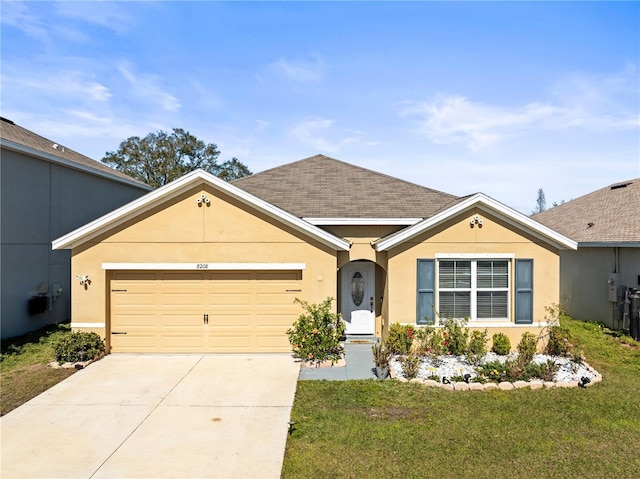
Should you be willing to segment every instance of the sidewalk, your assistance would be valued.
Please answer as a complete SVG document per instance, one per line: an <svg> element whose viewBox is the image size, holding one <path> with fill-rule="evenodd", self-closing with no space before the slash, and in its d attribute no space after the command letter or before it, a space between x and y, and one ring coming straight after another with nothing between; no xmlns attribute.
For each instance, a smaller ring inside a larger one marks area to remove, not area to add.
<svg viewBox="0 0 640 479"><path fill-rule="evenodd" d="M346 367L301 368L299 378L299 380L328 380L337 381L367 379L376 379L373 370L374 366L373 359L372 346L377 339L373 336L353 336L347 338L344 344Z"/></svg>

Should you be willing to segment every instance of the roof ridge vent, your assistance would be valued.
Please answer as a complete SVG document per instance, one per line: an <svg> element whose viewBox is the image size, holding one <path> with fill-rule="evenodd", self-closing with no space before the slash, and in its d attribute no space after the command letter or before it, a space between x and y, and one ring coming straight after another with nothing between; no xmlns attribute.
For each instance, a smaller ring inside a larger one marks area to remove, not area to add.
<svg viewBox="0 0 640 479"><path fill-rule="evenodd" d="M633 182L630 181L626 181L628 182L623 182L615 184L610 186L610 190L613 190L627 187L629 185Z"/></svg>

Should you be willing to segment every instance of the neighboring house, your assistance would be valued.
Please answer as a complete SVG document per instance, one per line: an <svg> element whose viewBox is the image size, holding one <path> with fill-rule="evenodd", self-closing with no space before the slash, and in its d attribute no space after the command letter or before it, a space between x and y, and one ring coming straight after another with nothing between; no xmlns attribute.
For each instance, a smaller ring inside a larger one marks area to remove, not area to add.
<svg viewBox="0 0 640 479"><path fill-rule="evenodd" d="M199 169L54 241L54 249L72 249L72 276L89 276L90 286L73 280L73 327L103 334L112 352L202 352L289 351L285 333L302 311L295 298L317 303L328 297L338 298L334 304L347 323L347 333L384 335L392 322L422 325L437 323L439 317L470 317L470 327L507 332L515 345L524 331L539 332L546 320L544 307L558 302L560 250L575 249L575 242L482 194L459 198L319 155L227 183Z"/></svg>
<svg viewBox="0 0 640 479"><path fill-rule="evenodd" d="M70 287L71 255L69 251L51 251L52 240L150 191L150 187L102 164L21 127L4 118L0 122L0 199L1 215L0 247L1 267L0 284L1 296L0 321L2 338L12 337L70 319L71 311Z"/></svg>
<svg viewBox="0 0 640 479"><path fill-rule="evenodd" d="M570 315L583 320L602 322L613 329L629 328L628 319L623 323L624 293L629 288L640 289L640 177L611 185L533 216L538 221L578 242L578 251L562 251L560 257L560 304Z"/></svg>

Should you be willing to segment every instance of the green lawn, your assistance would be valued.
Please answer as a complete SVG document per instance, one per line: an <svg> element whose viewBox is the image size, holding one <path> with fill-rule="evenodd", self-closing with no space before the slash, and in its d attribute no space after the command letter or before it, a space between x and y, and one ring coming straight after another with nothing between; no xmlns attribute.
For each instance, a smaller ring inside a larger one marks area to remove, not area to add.
<svg viewBox="0 0 640 479"><path fill-rule="evenodd" d="M2 341L1 346L0 379L0 415L4 415L74 373L75 369L53 369L46 365L55 360L55 354L52 347L52 342L63 335L70 334L69 324L61 324L43 329L20 337Z"/></svg>
<svg viewBox="0 0 640 479"><path fill-rule="evenodd" d="M636 478L640 477L640 355L637 342L623 342L595 324L566 319L562 324L581 340L588 362L603 375L603 381L588 388L478 392L446 391L411 383L363 381L341 382L299 381L292 416L296 428L287 443L282 478L329 477L472 478Z"/></svg>

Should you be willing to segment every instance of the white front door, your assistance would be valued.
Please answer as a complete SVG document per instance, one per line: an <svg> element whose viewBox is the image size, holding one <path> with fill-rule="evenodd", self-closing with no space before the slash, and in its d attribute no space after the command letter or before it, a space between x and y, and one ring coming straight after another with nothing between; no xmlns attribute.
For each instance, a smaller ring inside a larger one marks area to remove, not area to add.
<svg viewBox="0 0 640 479"><path fill-rule="evenodd" d="M341 269L341 313L346 325L346 334L375 334L375 263L367 261L355 261L345 265Z"/></svg>

